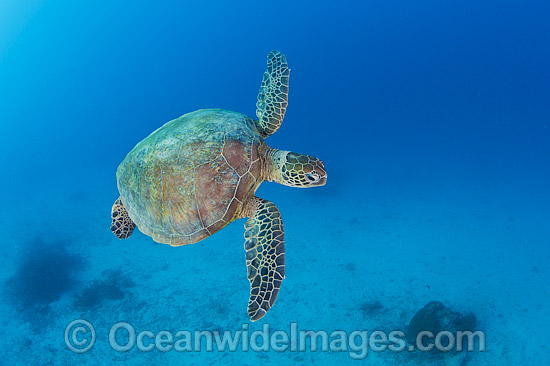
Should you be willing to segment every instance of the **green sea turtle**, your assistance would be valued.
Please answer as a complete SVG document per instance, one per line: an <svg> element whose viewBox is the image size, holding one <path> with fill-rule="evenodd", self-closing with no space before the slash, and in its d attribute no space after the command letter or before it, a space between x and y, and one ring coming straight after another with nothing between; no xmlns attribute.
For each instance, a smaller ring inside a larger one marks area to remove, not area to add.
<svg viewBox="0 0 550 366"><path fill-rule="evenodd" d="M111 229L119 239L128 238L136 226L155 241L176 246L195 243L215 233L236 219L249 218L245 224L245 239L246 261L251 290L247 311L252 321L262 318L275 302L285 273L283 225L279 211L273 203L255 196L256 190L263 181L272 181L292 187L311 187L325 185L327 176L323 163L315 157L271 148L263 141L280 127L287 107L289 76L289 69L284 55L276 50L268 53L268 65L262 81L256 106L258 121L240 113L218 109L204 109L186 114L165 124L136 145L119 165L117 172L117 183L120 196L113 205Z"/></svg>

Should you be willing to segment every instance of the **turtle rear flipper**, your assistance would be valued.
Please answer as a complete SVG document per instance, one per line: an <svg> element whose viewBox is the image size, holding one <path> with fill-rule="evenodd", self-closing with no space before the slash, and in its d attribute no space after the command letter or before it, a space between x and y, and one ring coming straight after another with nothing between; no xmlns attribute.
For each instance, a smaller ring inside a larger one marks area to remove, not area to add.
<svg viewBox="0 0 550 366"><path fill-rule="evenodd" d="M288 67L285 55L278 51L271 51L268 55L268 65L263 77L258 97L256 114L259 119L257 123L259 130L264 138L274 133L281 125L287 107L289 84L289 76L290 70Z"/></svg>
<svg viewBox="0 0 550 366"><path fill-rule="evenodd" d="M275 302L282 282L285 276L285 254L283 226L279 210L272 202L252 196L246 204L244 213L251 218L245 223L245 239L246 261L248 273L248 277L251 287L250 297L248 305L248 314L251 320L255 321L263 317Z"/></svg>
<svg viewBox="0 0 550 366"><path fill-rule="evenodd" d="M112 218L111 231L120 239L125 239L130 237L136 225L130 218L127 211L119 197L115 202L112 207Z"/></svg>

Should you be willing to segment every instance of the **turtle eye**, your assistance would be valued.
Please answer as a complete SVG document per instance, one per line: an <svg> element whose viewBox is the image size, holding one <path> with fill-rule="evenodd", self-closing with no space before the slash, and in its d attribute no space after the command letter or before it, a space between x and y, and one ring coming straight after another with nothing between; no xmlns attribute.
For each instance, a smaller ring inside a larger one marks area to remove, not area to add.
<svg viewBox="0 0 550 366"><path fill-rule="evenodd" d="M318 181L319 179L318 175L313 173L306 173L306 177L310 183L313 183Z"/></svg>

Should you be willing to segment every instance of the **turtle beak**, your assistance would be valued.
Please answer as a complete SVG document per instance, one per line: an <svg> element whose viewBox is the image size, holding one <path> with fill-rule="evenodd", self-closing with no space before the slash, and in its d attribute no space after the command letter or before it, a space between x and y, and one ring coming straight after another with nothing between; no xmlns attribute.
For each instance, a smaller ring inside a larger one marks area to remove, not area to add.
<svg viewBox="0 0 550 366"><path fill-rule="evenodd" d="M321 176L321 177L319 180L319 186L324 186L327 182L328 175L327 174L327 170L326 172L325 166L321 160L319 160L319 165L317 168L317 170Z"/></svg>
<svg viewBox="0 0 550 366"><path fill-rule="evenodd" d="M323 164L322 161L318 160L318 164L315 169L315 170L319 175L319 181L314 184L314 186L323 186L326 184L327 178L327 173Z"/></svg>

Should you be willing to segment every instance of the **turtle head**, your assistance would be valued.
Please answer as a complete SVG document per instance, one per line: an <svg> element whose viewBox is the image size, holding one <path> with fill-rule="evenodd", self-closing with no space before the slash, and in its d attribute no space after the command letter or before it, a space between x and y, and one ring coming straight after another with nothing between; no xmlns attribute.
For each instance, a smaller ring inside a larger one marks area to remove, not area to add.
<svg viewBox="0 0 550 366"><path fill-rule="evenodd" d="M305 188L317 186L322 186L326 184L327 174L322 161L315 157L286 151L276 150L271 159L272 165L271 174L268 180L276 182L285 185L293 187Z"/></svg>
<svg viewBox="0 0 550 366"><path fill-rule="evenodd" d="M315 157L306 155L289 152L286 156L286 161L281 170L281 175L286 185L296 187L304 187L322 186L326 184L327 174L322 161Z"/></svg>

